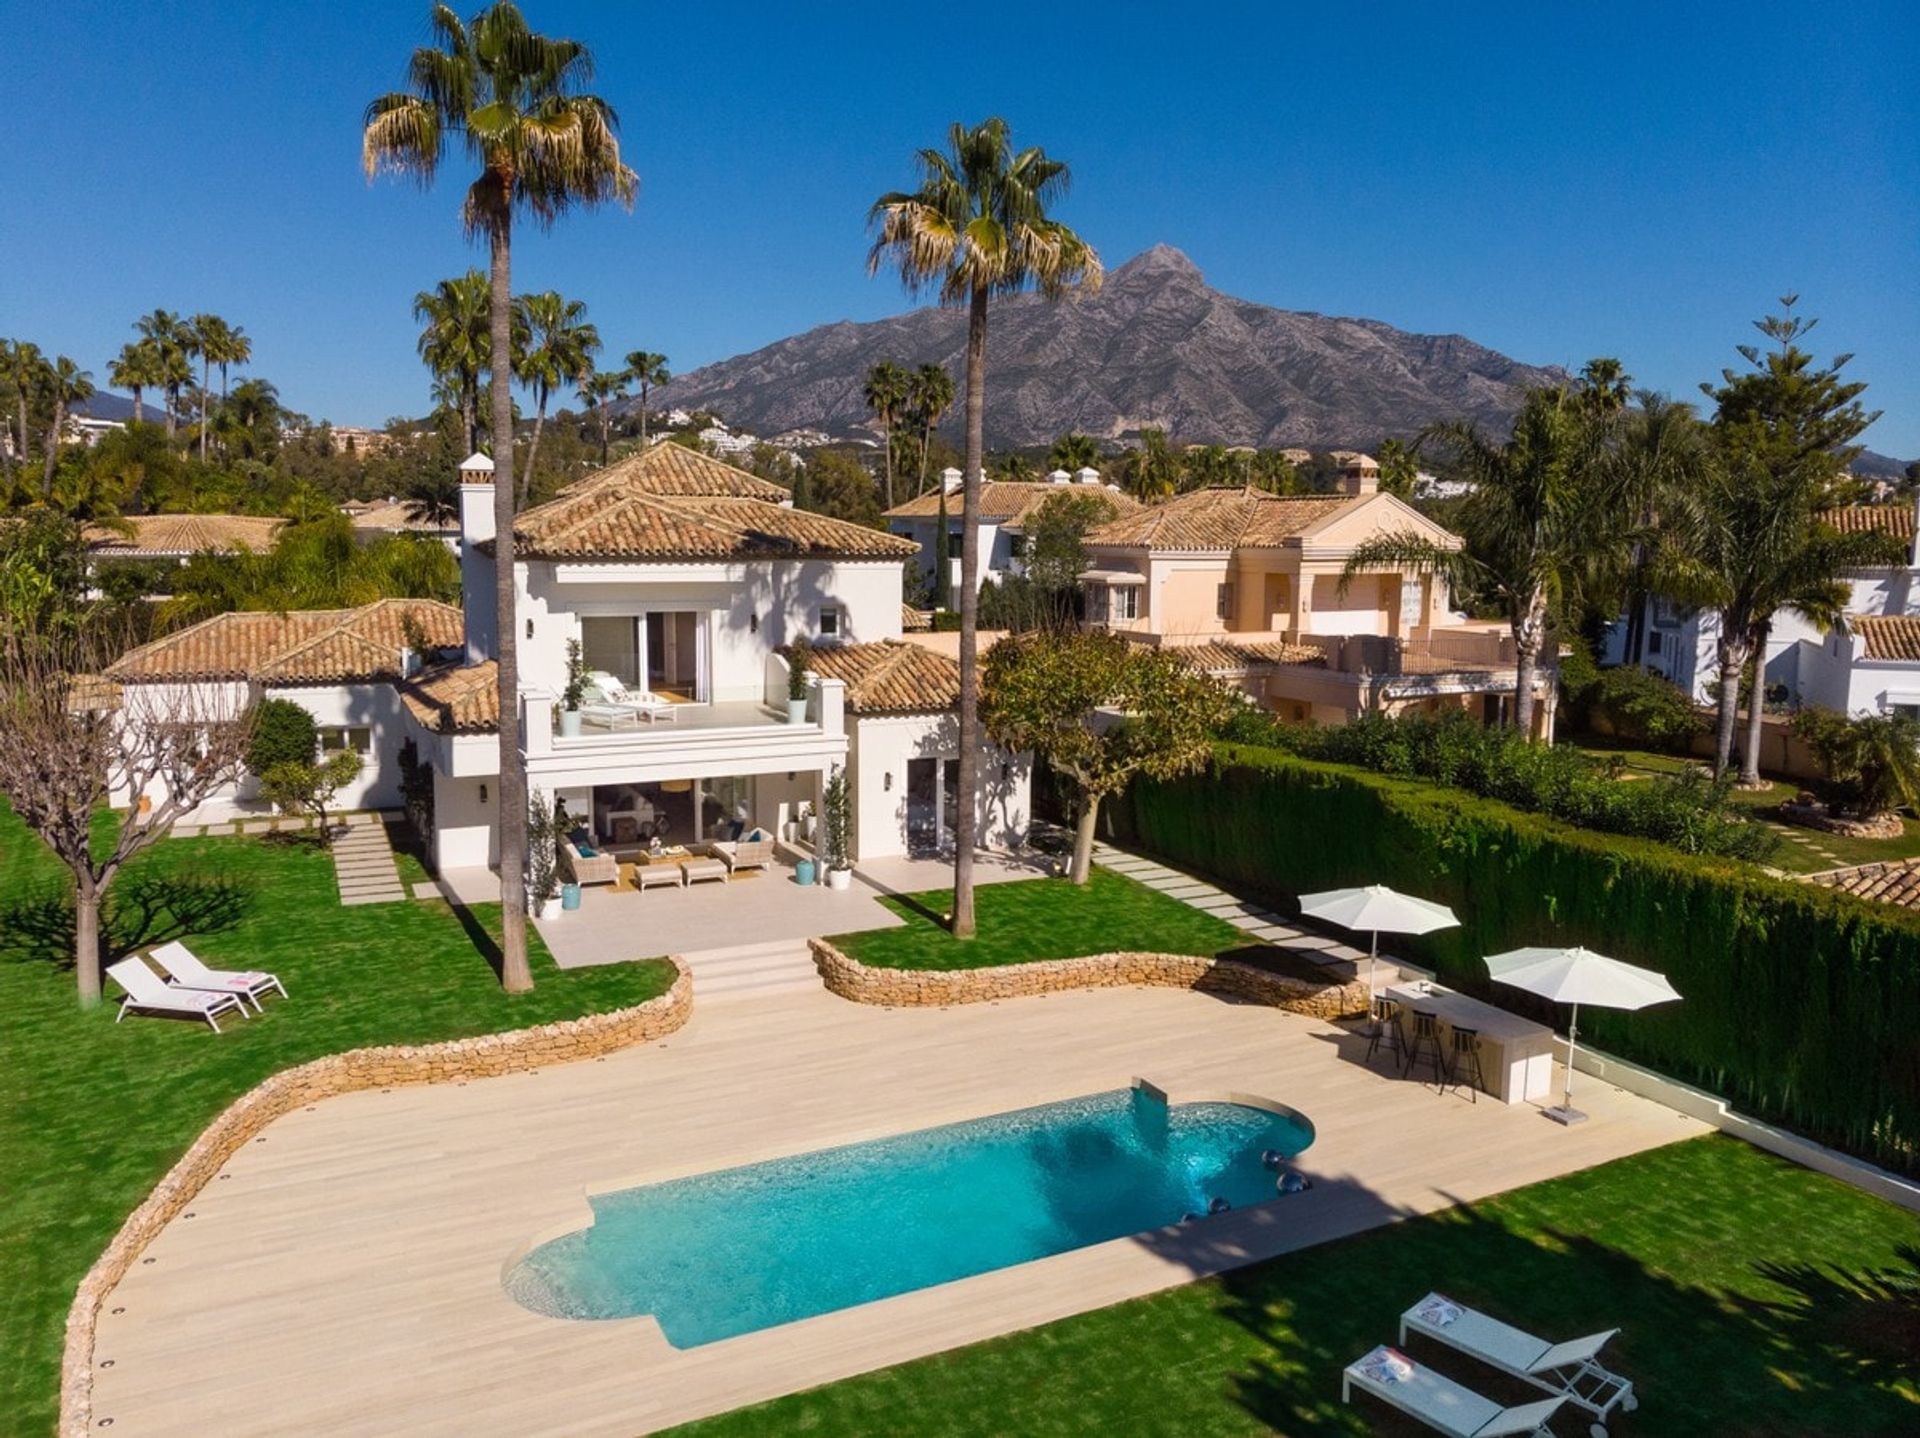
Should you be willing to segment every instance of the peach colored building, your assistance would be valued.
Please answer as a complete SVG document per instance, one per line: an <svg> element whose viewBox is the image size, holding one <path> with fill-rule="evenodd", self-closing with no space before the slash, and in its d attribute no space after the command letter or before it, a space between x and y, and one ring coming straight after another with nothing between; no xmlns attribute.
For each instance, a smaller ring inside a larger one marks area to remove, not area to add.
<svg viewBox="0 0 1920 1438"><path fill-rule="evenodd" d="M1412 534L1453 549L1462 541L1400 499L1377 491L1378 465L1355 455L1343 473L1343 493L1320 496L1280 496L1249 488L1200 490L1126 515L1094 531L1087 540L1086 623L1128 634L1145 643L1188 648L1195 663L1227 679L1287 719L1339 724L1363 712L1462 708L1493 722L1508 712L1516 687L1513 643L1503 625L1471 621L1451 611L1443 580L1403 569L1364 571L1341 583L1347 560L1358 546L1381 535Z"/></svg>

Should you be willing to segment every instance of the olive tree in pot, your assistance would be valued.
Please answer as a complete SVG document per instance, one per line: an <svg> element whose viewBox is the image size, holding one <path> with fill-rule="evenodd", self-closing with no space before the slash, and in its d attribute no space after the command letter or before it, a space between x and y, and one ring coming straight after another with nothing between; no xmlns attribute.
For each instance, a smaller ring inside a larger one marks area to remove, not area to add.
<svg viewBox="0 0 1920 1438"><path fill-rule="evenodd" d="M852 870L850 858L851 796L845 766L836 766L825 786L823 797L824 846L828 887L837 890L846 890L850 885Z"/></svg>
<svg viewBox="0 0 1920 1438"><path fill-rule="evenodd" d="M795 640L788 650L788 722L795 724L806 723L808 679L811 662L811 646L808 640L802 637Z"/></svg>
<svg viewBox="0 0 1920 1438"><path fill-rule="evenodd" d="M580 711L587 684L589 671L583 658L581 642L576 639L569 639L566 646L567 677L559 719L561 737L578 737L581 732L582 717Z"/></svg>
<svg viewBox="0 0 1920 1438"><path fill-rule="evenodd" d="M528 910L545 921L558 917L560 910L557 844L558 827L555 808L542 791L536 787L529 793L527 829L528 843L526 881Z"/></svg>

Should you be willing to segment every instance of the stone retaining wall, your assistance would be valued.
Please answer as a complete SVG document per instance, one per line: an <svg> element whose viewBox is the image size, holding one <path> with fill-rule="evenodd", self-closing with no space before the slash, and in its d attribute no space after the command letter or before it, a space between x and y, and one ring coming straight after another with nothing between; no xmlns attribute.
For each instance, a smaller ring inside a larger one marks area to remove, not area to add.
<svg viewBox="0 0 1920 1438"><path fill-rule="evenodd" d="M91 1429L91 1389L95 1323L101 1303L168 1222L184 1209L233 1154L279 1117L321 1099L359 1090L496 1076L594 1057L664 1036L685 1025L692 1008L692 978L684 962L674 959L679 974L667 993L630 1008L508 1032L427 1045L363 1048L315 1060L271 1076L237 1099L213 1121L127 1220L79 1285L68 1316L63 1361L60 1424L61 1438L83 1438Z"/></svg>
<svg viewBox="0 0 1920 1438"><path fill-rule="evenodd" d="M808 941L817 967L828 990L851 1001L886 1006L936 1006L1014 998L1072 989L1130 986L1180 987L1266 1005L1327 1020L1366 1013L1368 1002L1365 981L1315 983L1229 959L1142 952L1119 952L1086 957L999 965L959 970L914 970L864 965L821 938Z"/></svg>

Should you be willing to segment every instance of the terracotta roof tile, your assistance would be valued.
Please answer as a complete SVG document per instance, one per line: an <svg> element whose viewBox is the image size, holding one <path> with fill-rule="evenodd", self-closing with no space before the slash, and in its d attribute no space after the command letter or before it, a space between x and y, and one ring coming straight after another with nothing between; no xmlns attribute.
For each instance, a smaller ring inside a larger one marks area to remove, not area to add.
<svg viewBox="0 0 1920 1438"><path fill-rule="evenodd" d="M988 480L982 485L980 507L983 520L1004 524L1018 524L1050 496L1060 494L1098 494L1112 502L1121 516L1140 509L1139 502L1123 492L1104 486L1053 483L1045 481L1006 481ZM906 501L885 512L887 518L937 518L941 495L936 491ZM949 514L957 519L960 502L956 493L947 495Z"/></svg>
<svg viewBox="0 0 1920 1438"><path fill-rule="evenodd" d="M1308 665L1325 667L1325 653L1317 646L1288 644L1282 641L1258 641L1244 642L1224 638L1195 644L1168 644L1160 647L1190 666L1212 674L1236 673L1263 666L1280 665Z"/></svg>
<svg viewBox="0 0 1920 1438"><path fill-rule="evenodd" d="M452 648L464 642L461 611L429 599L384 599L356 609L226 613L131 650L107 669L107 676L118 681L257 680L286 685L357 682L400 676L400 651L408 645L409 616L431 649Z"/></svg>
<svg viewBox="0 0 1920 1438"><path fill-rule="evenodd" d="M397 687L402 701L424 728L437 733L477 733L498 731L497 663L489 660L473 665L456 664L422 671Z"/></svg>
<svg viewBox="0 0 1920 1438"><path fill-rule="evenodd" d="M1912 662L1920 661L1920 615L1886 615L1882 616L1852 616L1847 619L1848 626L1860 634L1865 641L1864 656L1869 659Z"/></svg>
<svg viewBox="0 0 1920 1438"><path fill-rule="evenodd" d="M1150 506L1094 529L1086 539L1091 545L1176 551L1226 551L1242 545L1272 546L1358 501L1359 496L1278 496L1249 487L1204 489Z"/></svg>
<svg viewBox="0 0 1920 1438"><path fill-rule="evenodd" d="M565 487L553 500L523 512L514 523L520 555L530 558L583 559L906 558L918 551L911 542L860 526L784 506L788 490L678 444L662 443Z"/></svg>
<svg viewBox="0 0 1920 1438"><path fill-rule="evenodd" d="M812 668L821 676L841 680L846 686L847 708L854 714L893 714L941 712L954 708L959 696L959 667L954 660L916 643L882 641L874 643L817 647L812 654Z"/></svg>
<svg viewBox="0 0 1920 1438"><path fill-rule="evenodd" d="M270 549L287 521L283 518L219 514L154 514L128 517L132 535L100 527L89 527L84 535L91 549L105 555L135 557L143 555L170 556L239 548L259 552Z"/></svg>
<svg viewBox="0 0 1920 1438"><path fill-rule="evenodd" d="M356 530L435 534L458 533L459 525L457 518L446 525L429 524L409 517L409 503L402 501L379 501L370 503L362 503L355 507L351 504L342 506Z"/></svg>
<svg viewBox="0 0 1920 1438"><path fill-rule="evenodd" d="M1905 540L1911 540L1915 532L1915 507L1909 503L1890 503L1881 505L1856 505L1822 511L1820 518L1841 532L1850 534L1880 532Z"/></svg>
<svg viewBox="0 0 1920 1438"><path fill-rule="evenodd" d="M902 603L902 632L929 632L932 627L932 612Z"/></svg>

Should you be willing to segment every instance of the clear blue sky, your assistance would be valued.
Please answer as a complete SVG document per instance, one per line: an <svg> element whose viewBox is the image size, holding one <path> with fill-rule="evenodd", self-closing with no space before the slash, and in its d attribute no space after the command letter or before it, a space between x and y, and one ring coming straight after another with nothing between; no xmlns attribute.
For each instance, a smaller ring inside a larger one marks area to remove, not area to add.
<svg viewBox="0 0 1920 1438"><path fill-rule="evenodd" d="M909 180L912 149L938 141L948 120L996 113L1073 165L1077 185L1061 211L1114 265L1158 240L1184 248L1220 289L1283 307L1374 317L1411 330L1462 333L1527 361L1569 364L1616 353L1643 383L1689 395L1787 288L1820 318L1819 351L1849 350L1883 418L1867 441L1904 458L1920 452L1920 6L1906 3L1670 5L973 5L958 7L529 2L535 25L589 42L643 186L637 210L577 217L517 248L516 289L556 288L586 301L614 356L645 346L686 369L833 319L877 317L906 307L895 281L865 276L864 213L874 196ZM0 331L76 357L100 376L136 315L154 307L220 312L255 337L256 364L296 410L371 424L427 405L408 307L414 292L483 258L457 226L461 164L430 193L359 174L359 119L366 99L399 83L408 49L424 37L425 4L58 3L0 0L11 128L0 175Z"/></svg>

